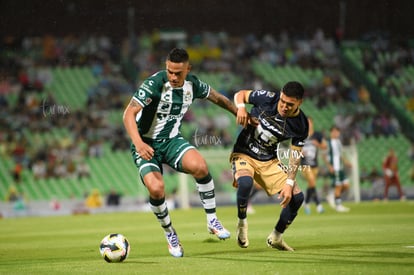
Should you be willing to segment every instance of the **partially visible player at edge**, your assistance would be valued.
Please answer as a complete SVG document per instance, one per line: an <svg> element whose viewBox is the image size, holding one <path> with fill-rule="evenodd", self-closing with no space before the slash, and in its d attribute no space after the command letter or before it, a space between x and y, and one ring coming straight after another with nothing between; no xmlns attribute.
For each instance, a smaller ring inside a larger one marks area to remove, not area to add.
<svg viewBox="0 0 414 275"><path fill-rule="evenodd" d="M245 127L240 133L234 146L230 159L234 175L234 185L237 189L237 209L238 213L237 236L238 245L243 248L247 248L249 244L248 236L247 209L248 201L251 190L255 181L266 191L269 196L279 193L280 203L282 210L276 224L267 239L267 246L281 250L294 251L291 247L287 245L282 236L289 225L293 222L304 199L304 195L295 181L301 158L301 150L308 135L308 121L306 116L300 109L303 100L304 88L300 83L292 81L285 84L280 93L262 90L242 90L236 93L234 98L237 108L237 123ZM286 167L278 157L279 142L291 139L289 163ZM246 110L245 104L252 104L251 118Z"/></svg>
<svg viewBox="0 0 414 275"><path fill-rule="evenodd" d="M309 204L312 200L315 202L317 211L319 213L323 213L324 209L319 199L317 192L316 183L319 171L318 158L319 149L324 150L327 148L327 143L322 133L314 130L313 119L308 116L309 128L309 134L306 140L302 151L303 155L301 162L302 169L301 169L303 177L306 179L307 185L304 208L306 214L311 214L311 209Z"/></svg>
<svg viewBox="0 0 414 275"><path fill-rule="evenodd" d="M215 235L220 239L226 239L230 237L230 233L222 225L216 215L215 186L204 158L192 145L181 136L180 129L183 117L192 103L196 99L207 99L236 115L237 109L230 100L193 75L189 74L191 67L187 50L174 48L169 53L166 62L166 69L158 72L146 79L135 92L129 104L124 111L123 122L128 134L132 141L131 150L134 163L138 169L139 175L143 183L149 191L149 201L150 207L165 232L165 236L167 240L169 252L173 257L182 257L184 252L171 220L165 199L165 185L162 174L162 164L166 163L177 171L191 174L195 179L200 198L207 217L207 228L210 233Z"/></svg>

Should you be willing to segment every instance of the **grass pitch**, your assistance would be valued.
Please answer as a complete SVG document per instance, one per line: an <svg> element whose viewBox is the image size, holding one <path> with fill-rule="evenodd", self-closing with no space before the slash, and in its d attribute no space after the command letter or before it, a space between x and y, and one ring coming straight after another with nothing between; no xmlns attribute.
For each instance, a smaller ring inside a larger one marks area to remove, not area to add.
<svg viewBox="0 0 414 275"><path fill-rule="evenodd" d="M304 215L303 208L294 223L285 233L285 241L297 251L293 252L278 251L267 247L265 241L275 223L281 208L276 205L255 205L256 213L248 217L250 246L246 249L242 249L237 246L235 237L236 207L218 207L219 218L232 233L231 240L220 241L207 233L204 214L201 208L171 211L172 220L181 240L185 253L183 258L174 258L169 255L163 232L152 213L119 213L72 216L12 218L0 220L0 274L198 274L384 274L414 274L414 202L381 202L365 202L358 204L346 204L352 208L350 213L337 213L328 208L324 214ZM106 263L100 256L98 247L101 240L107 233L123 233L131 243L131 253L124 263Z"/></svg>

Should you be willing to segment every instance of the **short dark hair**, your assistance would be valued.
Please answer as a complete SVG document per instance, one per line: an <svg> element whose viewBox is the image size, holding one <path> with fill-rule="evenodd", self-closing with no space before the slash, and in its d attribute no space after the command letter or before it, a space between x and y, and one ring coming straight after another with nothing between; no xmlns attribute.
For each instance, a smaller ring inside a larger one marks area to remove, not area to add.
<svg viewBox="0 0 414 275"><path fill-rule="evenodd" d="M336 130L340 132L341 132L340 128L336 125L332 125L330 129L331 133L333 130Z"/></svg>
<svg viewBox="0 0 414 275"><path fill-rule="evenodd" d="M189 61L189 56L186 50L181 48L173 48L169 53L167 57L167 60L175 63L181 63Z"/></svg>
<svg viewBox="0 0 414 275"><path fill-rule="evenodd" d="M304 94L304 90L303 85L296 81L289 81L291 82L287 82L282 89L282 91L286 96L290 97L294 97L298 99L302 99Z"/></svg>

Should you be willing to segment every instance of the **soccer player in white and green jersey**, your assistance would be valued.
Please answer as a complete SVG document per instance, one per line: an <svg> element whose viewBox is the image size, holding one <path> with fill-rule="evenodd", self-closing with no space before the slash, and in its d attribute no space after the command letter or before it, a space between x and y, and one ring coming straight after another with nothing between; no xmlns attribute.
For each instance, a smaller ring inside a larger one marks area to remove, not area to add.
<svg viewBox="0 0 414 275"><path fill-rule="evenodd" d="M324 156L325 165L326 164L330 174L332 181L333 192L330 191L327 197L327 200L330 206L334 208L338 212L347 212L351 210L343 205L341 196L348 190L350 185L349 180L346 174L346 167L351 167L352 165L344 156L342 143L340 138L341 130L336 126L332 126L330 130L330 137L327 141L328 147Z"/></svg>
<svg viewBox="0 0 414 275"><path fill-rule="evenodd" d="M234 114L238 113L237 108L230 100L193 75L189 74L191 67L187 50L174 48L168 55L166 62L166 69L158 72L146 79L134 94L129 104L124 111L123 119L124 125L132 141L131 149L133 160L137 168L141 179L148 190L150 207L164 230L168 245L169 253L175 257L183 257L183 249L176 232L172 225L165 198L165 185L162 175L162 164L166 163L177 171L190 174L195 178L201 201L207 217L207 228L210 233L214 234L220 239L226 239L230 237L230 233L222 225L216 215L216 205L213 179L210 174L206 162L198 150L182 137L180 131L183 116L195 99L207 99Z"/></svg>

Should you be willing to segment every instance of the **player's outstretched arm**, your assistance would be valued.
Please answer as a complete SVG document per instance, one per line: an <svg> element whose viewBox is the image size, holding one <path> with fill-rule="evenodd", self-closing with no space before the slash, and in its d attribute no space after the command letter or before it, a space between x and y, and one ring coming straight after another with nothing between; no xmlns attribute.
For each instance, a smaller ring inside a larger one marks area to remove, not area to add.
<svg viewBox="0 0 414 275"><path fill-rule="evenodd" d="M237 107L226 97L220 93L215 90L211 88L209 95L207 98L208 100L217 105L227 110L236 116L237 114Z"/></svg>

